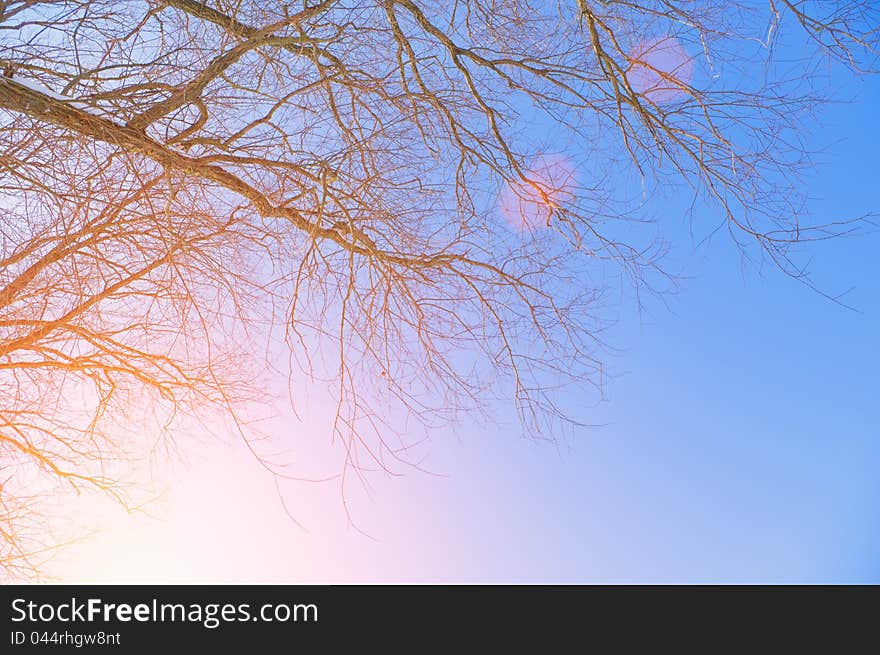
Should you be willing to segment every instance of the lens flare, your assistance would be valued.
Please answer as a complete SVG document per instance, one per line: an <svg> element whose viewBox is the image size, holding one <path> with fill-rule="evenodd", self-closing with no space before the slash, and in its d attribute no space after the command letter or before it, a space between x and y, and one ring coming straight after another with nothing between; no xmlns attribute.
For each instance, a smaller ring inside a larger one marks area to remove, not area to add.
<svg viewBox="0 0 880 655"><path fill-rule="evenodd" d="M554 211L573 198L576 184L576 174L574 165L566 157L559 155L540 155L533 160L525 174L526 179L508 184L501 196L499 201L502 214L512 229L518 231L532 231L548 227Z"/></svg>
<svg viewBox="0 0 880 655"><path fill-rule="evenodd" d="M656 103L666 103L681 99L687 95L686 87L691 81L694 70L694 62L678 39L674 37L664 37L641 42L633 49L630 59L631 65L627 73L627 79L635 91Z"/></svg>

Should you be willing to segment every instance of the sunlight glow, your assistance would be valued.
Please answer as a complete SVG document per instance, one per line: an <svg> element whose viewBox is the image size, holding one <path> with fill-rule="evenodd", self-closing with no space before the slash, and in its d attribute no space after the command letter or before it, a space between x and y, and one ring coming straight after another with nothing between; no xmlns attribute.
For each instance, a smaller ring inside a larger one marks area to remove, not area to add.
<svg viewBox="0 0 880 655"><path fill-rule="evenodd" d="M690 57L680 41L674 37L663 37L658 39L643 41L635 47L631 56L631 66L627 74L627 79L635 91L645 96L651 101L657 103L666 103L681 99L686 96L685 88L691 81L694 71L694 60Z"/></svg>
<svg viewBox="0 0 880 655"><path fill-rule="evenodd" d="M501 211L511 228L517 231L532 231L548 227L552 213L574 197L576 182L575 167L569 159L561 155L541 155L534 159L526 172L527 179L507 185L499 200Z"/></svg>

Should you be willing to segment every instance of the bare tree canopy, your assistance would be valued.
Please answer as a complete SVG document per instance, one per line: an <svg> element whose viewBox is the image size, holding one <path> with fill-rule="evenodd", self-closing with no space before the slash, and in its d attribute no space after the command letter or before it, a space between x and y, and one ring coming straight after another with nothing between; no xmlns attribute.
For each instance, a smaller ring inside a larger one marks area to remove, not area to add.
<svg viewBox="0 0 880 655"><path fill-rule="evenodd" d="M346 472L407 462L407 422L436 426L504 397L513 398L526 430L537 433L567 414L555 403L555 389L566 382L602 387L599 304L612 276L621 274L641 290L664 286L662 230L640 228L651 216L647 196L665 184L686 191L705 211L703 233L725 228L746 253L759 254L808 283L791 250L800 243L847 233L855 224L846 221L804 226L797 170L808 162L799 130L819 99L814 83L823 63L855 72L872 65L878 38L878 6L871 1L503 0L312 0L286 4L243 0L4 0L0 4L0 463L0 563L11 576L30 571L45 544L28 498L59 486L97 488L126 499L110 462L127 457L133 422L171 431L185 418L219 410L237 418L260 396L259 360L276 358L283 340L298 375L333 385L338 403L331 431L344 450Z"/></svg>

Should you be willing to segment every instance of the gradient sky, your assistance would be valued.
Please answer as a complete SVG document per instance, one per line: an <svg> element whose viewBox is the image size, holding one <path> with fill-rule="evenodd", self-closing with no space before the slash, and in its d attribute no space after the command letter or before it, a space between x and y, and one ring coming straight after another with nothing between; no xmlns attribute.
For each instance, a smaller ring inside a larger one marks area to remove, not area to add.
<svg viewBox="0 0 880 655"><path fill-rule="evenodd" d="M622 316L608 339L623 350L608 361L614 379L607 389L608 401L594 411L598 427L580 430L554 444L517 440L505 427L465 426L458 435L435 434L429 467L443 476L412 473L397 479L376 479L373 500L358 507L370 539L348 526L334 484L287 484L282 490L289 509L309 530L300 529L283 511L274 482L232 437L228 442L204 440L186 446L188 464L177 464L167 496L151 510L155 519L103 509L99 533L61 552L52 569L61 580L184 582L880 582L880 346L880 276L876 270L880 232L816 245L811 269L821 288L833 294L852 288L845 300L858 311L842 308L769 267L760 272L743 267L737 252L723 237L699 247L690 240L687 223L671 215L664 230L682 240L672 259L687 275L677 295ZM835 220L878 210L876 108L880 106L880 79L849 80L839 94L854 101L826 107L811 146L827 147L804 182L811 191L815 218ZM291 432L311 429L291 422Z"/></svg>

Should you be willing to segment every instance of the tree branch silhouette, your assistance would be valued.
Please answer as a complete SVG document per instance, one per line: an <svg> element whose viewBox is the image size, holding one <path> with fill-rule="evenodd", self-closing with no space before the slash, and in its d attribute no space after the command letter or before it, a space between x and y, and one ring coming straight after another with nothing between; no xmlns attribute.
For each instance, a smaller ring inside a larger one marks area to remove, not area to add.
<svg viewBox="0 0 880 655"><path fill-rule="evenodd" d="M342 478L409 465L410 419L431 427L490 410L498 397L511 398L527 433L546 436L557 422L576 419L558 402L559 385L603 386L601 304L610 272L645 290L661 290L670 280L662 265L663 239L638 227L653 217L618 179L635 179L648 190L669 184L688 191L745 252L768 258L788 274L812 284L795 256L798 244L849 234L859 222L804 223L796 171L809 164L799 125L819 103L809 54L794 78L774 64L783 31L853 69L870 67L876 54L878 15L873 2L750 2L460 0L448 4L413 0L333 0L276 4L231 0L13 0L0 4L0 454L9 479L0 490L0 562L12 576L37 568L41 549L21 500L60 486L98 489L128 503L125 480L111 474L109 462L131 456L122 426L145 406L170 435L181 417L214 411L231 416L246 434L246 407L263 396L253 374L277 334L306 377L335 388L336 410L329 431L343 450Z"/></svg>

